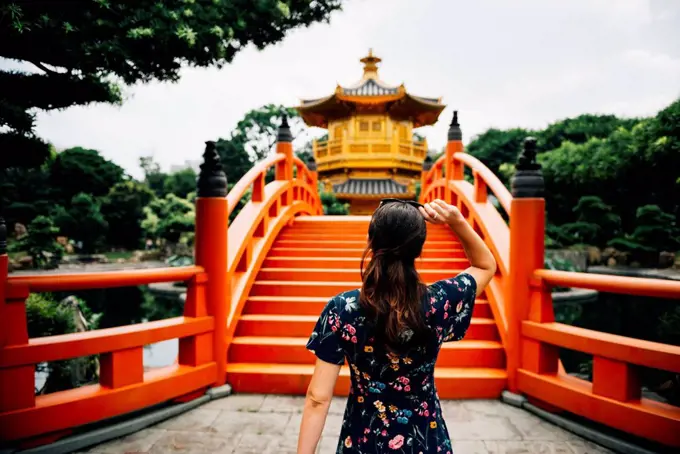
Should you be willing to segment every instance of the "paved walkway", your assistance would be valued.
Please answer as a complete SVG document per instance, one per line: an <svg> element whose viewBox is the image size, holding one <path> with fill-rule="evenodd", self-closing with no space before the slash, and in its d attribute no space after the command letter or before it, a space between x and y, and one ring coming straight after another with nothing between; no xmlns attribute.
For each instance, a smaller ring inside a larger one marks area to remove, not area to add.
<svg viewBox="0 0 680 454"><path fill-rule="evenodd" d="M161 454L168 453L215 454L295 454L303 404L303 397L250 395L233 395L222 399L212 401L196 409L131 435L96 446L85 452L92 453L142 453ZM479 400L442 401L443 412L457 454L520 454L524 453L559 454L599 454L612 452L546 422L525 411L504 404L499 401ZM318 452L322 454L335 453L346 399L337 397L332 404Z"/></svg>

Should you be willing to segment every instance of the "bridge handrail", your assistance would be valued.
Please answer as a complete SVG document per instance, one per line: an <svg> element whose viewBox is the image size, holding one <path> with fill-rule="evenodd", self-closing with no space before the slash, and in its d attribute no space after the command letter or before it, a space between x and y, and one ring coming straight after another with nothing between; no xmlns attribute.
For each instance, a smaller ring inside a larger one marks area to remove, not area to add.
<svg viewBox="0 0 680 454"><path fill-rule="evenodd" d="M119 287L144 285L153 283L186 281L198 274L203 273L203 268L198 266L184 266L182 267L172 267L130 270L53 274L28 274L9 276L7 280L9 286L27 286L31 292L50 292Z"/></svg>
<svg viewBox="0 0 680 454"><path fill-rule="evenodd" d="M480 178L495 196L506 213L510 214L510 207L512 196L510 192L498 177L485 165L478 159L471 155L459 152L453 155L454 160L461 162L473 171L473 176L476 180Z"/></svg>
<svg viewBox="0 0 680 454"><path fill-rule="evenodd" d="M187 337L209 332L214 328L214 321L212 317L187 317L181 316L162 320L68 334L31 338L27 344L17 345L12 345L0 350L0 367L13 367L62 360L139 347L167 340Z"/></svg>
<svg viewBox="0 0 680 454"><path fill-rule="evenodd" d="M498 270L486 292L499 332L502 344L506 346L508 325L504 288L504 282L510 272L508 256L509 252L509 228L497 208L488 202L488 190L496 191L496 196L504 210L509 214L512 197L500 180L479 160L462 152L462 143L458 141L449 141L445 154L435 161L429 170L425 170L421 176L421 192L420 201L424 202L439 198L458 206L462 213L489 246L498 264ZM464 169L466 165L473 170L474 186L464 180Z"/></svg>
<svg viewBox="0 0 680 454"><path fill-rule="evenodd" d="M215 325L214 317L207 315L204 287L207 281L205 270L199 266L188 266L122 271L6 276L6 270L0 269L1 281L3 342L0 346L0 373L5 384L10 376L13 386L0 389L0 439L13 440L39 436L46 432L63 430L99 419L109 417L178 397L215 382L216 366L214 361L200 351L206 347L199 339L212 335ZM29 339L25 314L25 303L32 292L46 292L129 286L176 281L187 282L187 296L183 316L157 321L69 334ZM37 364L99 354L99 383L41 396L34 395L34 371ZM179 357L176 365L152 371L143 371L143 349L146 344L179 338ZM90 412L76 410L88 406L103 406L95 418ZM167 390L162 396L149 390L153 386L163 386ZM6 267L7 255L0 255L0 268ZM54 414L68 412L69 418L57 418Z"/></svg>
<svg viewBox="0 0 680 454"><path fill-rule="evenodd" d="M680 299L680 282L668 280L537 269L530 276L528 316L520 322L523 347L522 363L517 370L517 382L519 391L557 407L632 434L675 447L680 447L680 408L646 398L642 395L639 370L641 366L680 374L680 346L648 341L555 322L552 300L551 286L561 286L592 289L605 292L663 298ZM593 355L592 383L567 374L559 366L559 347Z"/></svg>
<svg viewBox="0 0 680 454"><path fill-rule="evenodd" d="M680 298L680 281L649 278L629 277L600 274L540 269L535 271L533 275L536 280L554 286L583 288L612 293L664 298Z"/></svg>
<svg viewBox="0 0 680 454"><path fill-rule="evenodd" d="M238 203L248 190L258 179L262 181L257 183L263 187L267 171L269 168L286 159L284 155L277 153L257 163L237 182L229 192L227 196L228 208L228 216L230 216Z"/></svg>
<svg viewBox="0 0 680 454"><path fill-rule="evenodd" d="M315 180L305 162L297 156L294 156L293 161L294 166L297 170L297 178L303 180L306 184L314 185Z"/></svg>
<svg viewBox="0 0 680 454"><path fill-rule="evenodd" d="M475 180L480 179L484 184L495 196L499 203L507 213L510 213L510 207L512 196L510 192L498 177L486 166L478 159L471 155L461 152L457 152L453 154L453 160L459 162L472 170ZM423 178L429 184L435 180L443 177L443 171L446 161L446 155L444 154L435 161L430 169ZM479 185L474 185L481 191L483 188ZM451 175L448 179L453 179Z"/></svg>
<svg viewBox="0 0 680 454"><path fill-rule="evenodd" d="M593 355L607 358L621 362L680 373L680 347L662 343L643 340L574 326L556 322L541 323L532 321L523 321L522 332L524 337L549 344Z"/></svg>

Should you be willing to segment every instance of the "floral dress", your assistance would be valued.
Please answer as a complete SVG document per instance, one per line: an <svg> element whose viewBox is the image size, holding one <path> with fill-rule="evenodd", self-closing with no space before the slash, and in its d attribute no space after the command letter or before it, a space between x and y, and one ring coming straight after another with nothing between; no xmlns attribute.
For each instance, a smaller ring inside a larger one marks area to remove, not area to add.
<svg viewBox="0 0 680 454"><path fill-rule="evenodd" d="M375 324L367 319L359 303L359 290L348 291L331 299L322 312L306 347L324 361L342 366L347 358L350 367L351 385L336 453L374 454L379 453L402 453L406 454L435 453L451 454L452 446L442 414L433 374L437 357L443 342L463 339L470 324L476 293L476 282L470 274L463 273L454 278L440 281L429 286L423 305L427 324L431 330L429 341L422 343L399 355L391 353L375 342Z"/></svg>

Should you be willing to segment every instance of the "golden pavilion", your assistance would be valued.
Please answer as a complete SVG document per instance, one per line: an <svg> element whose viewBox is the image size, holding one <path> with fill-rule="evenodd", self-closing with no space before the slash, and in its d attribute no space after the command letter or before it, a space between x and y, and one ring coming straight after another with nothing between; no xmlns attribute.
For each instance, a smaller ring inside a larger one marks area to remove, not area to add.
<svg viewBox="0 0 680 454"><path fill-rule="evenodd" d="M378 77L378 64L382 61L369 50L368 55L360 60L364 67L363 77L353 85L345 87L338 85L332 95L320 99L302 100L297 110L307 125L328 129L328 140L314 141L313 152L320 180L324 182L326 189L334 192L339 201L350 204L350 214L358 215L371 214L382 198L414 199L415 195L415 182L419 180L423 162L427 153L427 141L414 140L413 129L434 124L445 107L441 102L441 98L425 98L409 94L403 84L391 87Z"/></svg>

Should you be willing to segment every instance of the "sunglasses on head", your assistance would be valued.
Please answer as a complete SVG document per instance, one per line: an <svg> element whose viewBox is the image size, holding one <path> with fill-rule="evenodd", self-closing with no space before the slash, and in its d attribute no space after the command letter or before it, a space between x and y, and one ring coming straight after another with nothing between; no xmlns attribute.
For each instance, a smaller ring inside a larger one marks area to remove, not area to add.
<svg viewBox="0 0 680 454"><path fill-rule="evenodd" d="M417 202L410 200L406 200L391 198L385 198L387 199L382 199L380 202L380 206L391 203L401 203L410 205L416 208L424 207L423 206L423 205Z"/></svg>

